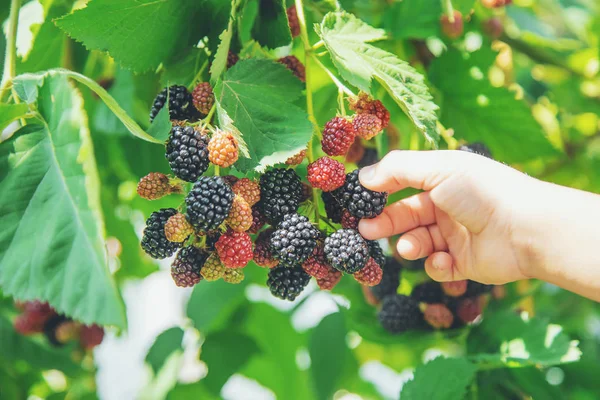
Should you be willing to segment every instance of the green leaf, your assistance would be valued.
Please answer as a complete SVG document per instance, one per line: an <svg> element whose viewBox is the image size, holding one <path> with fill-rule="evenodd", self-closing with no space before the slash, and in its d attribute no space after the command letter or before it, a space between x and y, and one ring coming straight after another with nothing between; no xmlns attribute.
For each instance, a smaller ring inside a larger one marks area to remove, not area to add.
<svg viewBox="0 0 600 400"><path fill-rule="evenodd" d="M200 331L206 333L218 328L218 325L228 318L238 305L244 301L245 297L244 295L245 283L235 284L229 284L221 280L214 282L200 284L195 287L187 306L187 315L192 321L195 327Z"/></svg>
<svg viewBox="0 0 600 400"><path fill-rule="evenodd" d="M312 126L305 111L292 103L301 96L302 84L282 65L270 60L251 59L239 61L215 87L215 94L218 101L231 118L236 128L240 131L247 146L250 158L241 158L236 164L236 168L244 173L253 169L262 170L268 166L282 162L305 147L312 135Z"/></svg>
<svg viewBox="0 0 600 400"><path fill-rule="evenodd" d="M251 2L259 2L258 13L256 17L252 31L252 35L261 45L272 49L275 48L289 45L292 39L287 17L285 5L285 0L254 0Z"/></svg>
<svg viewBox="0 0 600 400"><path fill-rule="evenodd" d="M172 126L170 119L169 111L168 107L162 107L154 119L148 130L148 134L154 138L162 143L166 142L169 136Z"/></svg>
<svg viewBox="0 0 600 400"><path fill-rule="evenodd" d="M411 38L416 39L420 38L424 39L433 36L440 36L440 17L442 14L441 0L421 0L419 1L402 1L393 3L390 9L384 16L385 25L395 39L400 39Z"/></svg>
<svg viewBox="0 0 600 400"><path fill-rule="evenodd" d="M461 358L449 358L439 357L421 366L415 370L413 379L404 384L400 396L402 400L419 400L423 399L434 400L460 400L464 398L466 388L474 378L476 370L475 366L465 359Z"/></svg>
<svg viewBox="0 0 600 400"><path fill-rule="evenodd" d="M219 44L215 54L215 57L210 68L211 82L214 86L227 67L227 60L233 34L233 23L235 18L236 0L231 0L231 15L227 27L219 36Z"/></svg>
<svg viewBox="0 0 600 400"><path fill-rule="evenodd" d="M204 50L195 48L193 48L186 56L173 61L170 63L163 64L163 70L160 79L161 86L166 87L176 84L186 86L193 82L196 75L201 68L206 69L206 65L208 65L208 57Z"/></svg>
<svg viewBox="0 0 600 400"><path fill-rule="evenodd" d="M209 334L202 345L201 358L207 365L208 369L208 374L203 380L206 386L213 394L218 395L224 385L231 376L243 368L254 355L261 351L252 337L244 334L224 330Z"/></svg>
<svg viewBox="0 0 600 400"><path fill-rule="evenodd" d="M488 146L497 160L509 163L523 162L538 157L550 156L558 154L547 139L540 125L535 120L526 102L515 99L515 95L506 88L493 87L487 79L487 72L496 55L491 49L483 49L465 56L453 48L432 63L429 76L432 82L439 88L443 95L443 102L441 120L446 127L454 129L456 138L471 142L482 141Z"/></svg>
<svg viewBox="0 0 600 400"><path fill-rule="evenodd" d="M89 49L106 51L126 68L141 72L156 68L162 62L177 54L187 42L193 22L195 3L187 0L156 1L152 0L93 0L84 8L56 20L56 24L70 36L81 42Z"/></svg>
<svg viewBox="0 0 600 400"><path fill-rule="evenodd" d="M380 29L376 29L368 25L351 14L345 12L327 13L320 25L314 27L325 44L336 67L344 79L364 92L371 93L371 84L373 79L378 81L407 115L432 146L436 147L439 137L439 133L436 125L437 119L435 112L438 108L433 102L423 76L406 62L400 59L393 54L373 46L369 42L385 39L385 32Z"/></svg>
<svg viewBox="0 0 600 400"><path fill-rule="evenodd" d="M151 367L155 375L158 374L166 360L176 351L183 351L182 343L184 332L180 327L173 327L162 332L155 340L152 346L148 352L145 360Z"/></svg>
<svg viewBox="0 0 600 400"><path fill-rule="evenodd" d="M4 128L14 121L21 118L28 117L28 112L29 110L28 105L23 103L19 104L8 104L0 103L0 134Z"/></svg>
<svg viewBox="0 0 600 400"><path fill-rule="evenodd" d="M147 141L157 143L163 143L145 132L127 113L116 101L109 93L96 82L85 76L75 72L59 68L33 74L25 74L17 76L13 81L13 86L18 96L27 103L30 104L36 101L38 94L38 89L45 77L62 76L72 79L86 86L100 97L108 107L134 136Z"/></svg>
<svg viewBox="0 0 600 400"><path fill-rule="evenodd" d="M134 110L135 90L135 86L132 72L117 67L115 74L114 81L108 92L121 106L128 115L132 115ZM93 130L109 134L126 134L127 130L124 125L120 122L116 116L104 103L100 103L93 116L92 122Z"/></svg>
<svg viewBox="0 0 600 400"><path fill-rule="evenodd" d="M188 400L194 398L194 399L211 400L219 400L222 398L218 395L213 395L206 387L203 379L199 381L191 384L178 384L168 393L167 400Z"/></svg>
<svg viewBox="0 0 600 400"><path fill-rule="evenodd" d="M0 283L3 292L21 300L37 299L49 302L56 310L87 324L94 323L124 327L126 323L123 303L108 269L103 237L104 229L100 206L98 176L86 116L80 94L71 87L65 75L57 74L41 77L35 90L38 95L37 105L42 123L29 125L21 129L14 137L0 145L0 192L12 195L0 197Z"/></svg>
<svg viewBox="0 0 600 400"><path fill-rule="evenodd" d="M338 383L348 359L349 351L346 342L346 338L347 330L345 324L344 317L339 311L324 317L314 330L311 336L309 344L309 352L311 359L311 373L318 399L330 399L338 388Z"/></svg>

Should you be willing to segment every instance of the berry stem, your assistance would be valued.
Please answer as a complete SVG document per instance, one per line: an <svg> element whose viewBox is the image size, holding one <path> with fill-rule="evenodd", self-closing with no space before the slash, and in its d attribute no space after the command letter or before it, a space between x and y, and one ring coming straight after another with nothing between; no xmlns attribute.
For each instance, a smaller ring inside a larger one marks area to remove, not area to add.
<svg viewBox="0 0 600 400"><path fill-rule="evenodd" d="M322 64L318 58L313 56L313 60L325 71L336 86L347 95L351 97L355 97L356 95L338 79L335 76L326 66Z"/></svg>
<svg viewBox="0 0 600 400"><path fill-rule="evenodd" d="M344 93L342 90L338 90L338 98L339 108L341 115L345 117L346 116L346 112L344 98Z"/></svg>
<svg viewBox="0 0 600 400"><path fill-rule="evenodd" d="M216 110L216 104L213 104L213 105L210 110L206 117L203 120L203 124L201 130L202 131L207 128Z"/></svg>
<svg viewBox="0 0 600 400"><path fill-rule="evenodd" d="M5 93L10 85L12 85L12 81L16 73L16 39L19 13L21 4L21 0L11 0L10 16L9 17L6 47L4 65L4 69L0 86L0 101L4 98ZM14 95L13 98L15 103L19 103L18 96Z"/></svg>
<svg viewBox="0 0 600 400"><path fill-rule="evenodd" d="M325 223L330 227L335 230L337 230L337 228L333 225L332 224L325 216L320 215L320 216Z"/></svg>
<svg viewBox="0 0 600 400"><path fill-rule="evenodd" d="M447 129L438 121L437 123L437 127L442 137L447 144L448 145L448 149L453 150L454 150L459 147L458 146L458 141L452 136L451 132Z"/></svg>
<svg viewBox="0 0 600 400"><path fill-rule="evenodd" d="M442 0L442 9L443 7L445 13L448 17L448 21L451 23L455 23L454 13L454 9L451 0Z"/></svg>
<svg viewBox="0 0 600 400"><path fill-rule="evenodd" d="M312 49L313 51L318 49L324 46L324 43L321 39L319 42L315 43L312 47Z"/></svg>
<svg viewBox="0 0 600 400"><path fill-rule="evenodd" d="M217 165L215 165L214 168L214 176L220 176L220 167Z"/></svg>
<svg viewBox="0 0 600 400"><path fill-rule="evenodd" d="M202 66L196 74L189 85L188 84L188 89L193 89L200 77L208 65L208 58L203 64Z"/></svg>

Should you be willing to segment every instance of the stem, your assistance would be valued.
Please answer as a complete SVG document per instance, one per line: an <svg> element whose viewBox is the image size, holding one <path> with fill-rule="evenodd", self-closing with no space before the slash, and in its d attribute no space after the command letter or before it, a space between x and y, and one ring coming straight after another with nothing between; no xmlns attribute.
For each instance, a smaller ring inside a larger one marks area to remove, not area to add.
<svg viewBox="0 0 600 400"><path fill-rule="evenodd" d="M324 46L324 43L321 39L320 41L316 43L312 46L312 50L316 50Z"/></svg>
<svg viewBox="0 0 600 400"><path fill-rule="evenodd" d="M220 167L217 165L215 165L214 168L214 176L220 176Z"/></svg>
<svg viewBox="0 0 600 400"><path fill-rule="evenodd" d="M345 117L346 116L346 112L344 100L344 93L342 90L338 90L338 103L341 115Z"/></svg>
<svg viewBox="0 0 600 400"><path fill-rule="evenodd" d="M6 48L4 64L4 69L0 86L0 100L4 98L5 92L12 83L12 79L15 77L16 71L16 40L19 12L21 4L21 0L11 0L11 4ZM19 102L18 97L14 96L15 103Z"/></svg>
<svg viewBox="0 0 600 400"><path fill-rule="evenodd" d="M325 223L333 229L336 230L338 229L324 216L321 216L320 214L320 216Z"/></svg>
<svg viewBox="0 0 600 400"><path fill-rule="evenodd" d="M295 5L297 12L300 28L302 41L304 46L305 66L306 96L307 114L308 112L309 119L313 125L313 132L320 136L320 132L317 121L314 115L313 101L312 96L312 79L310 62L309 57L311 53L311 46L309 40L302 0L295 0ZM318 227L320 223L319 204L319 199L315 189L312 190L313 203L315 210L315 222ZM314 161L313 146L313 142L315 135L313 134L308 144L307 151L307 157L310 164Z"/></svg>
<svg viewBox="0 0 600 400"><path fill-rule="evenodd" d="M318 65L325 71L336 86L347 95L353 97L357 96L339 80L332 72L315 57L313 55L313 58Z"/></svg>
<svg viewBox="0 0 600 400"><path fill-rule="evenodd" d="M444 11L448 17L448 21L453 24L455 20L454 15L454 9L451 0L442 0L442 6L444 10Z"/></svg>
<svg viewBox="0 0 600 400"><path fill-rule="evenodd" d="M192 80L189 86L188 85L188 89L192 89L195 85L196 82L200 77L208 65L208 58L203 64Z"/></svg>
<svg viewBox="0 0 600 400"><path fill-rule="evenodd" d="M210 110L206 117L201 121L203 121L203 125L202 126L201 131L204 131L210 123L211 120L216 110L216 104L213 104L213 105Z"/></svg>

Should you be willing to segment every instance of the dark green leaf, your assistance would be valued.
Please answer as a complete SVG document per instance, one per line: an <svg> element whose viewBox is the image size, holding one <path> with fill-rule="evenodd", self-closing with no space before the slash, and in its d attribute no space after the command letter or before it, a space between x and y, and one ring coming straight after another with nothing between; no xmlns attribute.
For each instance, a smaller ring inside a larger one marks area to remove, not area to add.
<svg viewBox="0 0 600 400"><path fill-rule="evenodd" d="M466 388L474 378L476 370L475 366L465 359L461 358L449 358L439 357L424 365L420 366L415 370L413 379L404 384L400 396L402 400L420 400L424 399L433 400L460 400L464 398Z"/></svg>
<svg viewBox="0 0 600 400"><path fill-rule="evenodd" d="M148 352L145 360L151 367L155 375L159 372L163 365L170 355L177 351L183 351L182 343L184 332L180 327L173 327L162 332L155 340L152 346Z"/></svg>
<svg viewBox="0 0 600 400"><path fill-rule="evenodd" d="M258 11L252 32L254 38L262 45L271 49L288 45L292 39L286 13L285 0L251 0L259 3Z"/></svg>
<svg viewBox="0 0 600 400"><path fill-rule="evenodd" d="M218 395L213 395L206 387L204 380L195 383L189 384L178 384L169 392L167 396L167 400L187 400L191 399L214 400L219 400L222 398Z"/></svg>
<svg viewBox="0 0 600 400"><path fill-rule="evenodd" d="M192 321L195 327L202 332L206 333L218 328L218 325L228 318L242 301L245 299L244 293L245 285L243 281L241 284L230 284L220 280L215 282L202 282L195 287L187 307L187 315Z"/></svg>
<svg viewBox="0 0 600 400"><path fill-rule="evenodd" d="M133 75L132 71L117 68L113 83L109 89L108 92L119 104L127 114L132 115L135 98L135 89ZM103 103L101 103L95 111L92 123L94 130L110 134L127 134L128 132L126 128L111 110Z"/></svg>
<svg viewBox="0 0 600 400"><path fill-rule="evenodd" d="M402 1L393 3L390 10L385 15L385 24L395 39L412 38L426 38L440 35L440 16L442 15L441 0L421 0L419 1Z"/></svg>
<svg viewBox="0 0 600 400"><path fill-rule="evenodd" d="M172 126L170 119L169 111L168 107L162 107L154 119L148 130L148 134L154 138L161 142L166 142L169 136Z"/></svg>
<svg viewBox="0 0 600 400"><path fill-rule="evenodd" d="M26 117L28 113L29 109L27 105L23 103L19 104L8 104L0 103L0 133L7 126L12 122L18 119Z"/></svg>

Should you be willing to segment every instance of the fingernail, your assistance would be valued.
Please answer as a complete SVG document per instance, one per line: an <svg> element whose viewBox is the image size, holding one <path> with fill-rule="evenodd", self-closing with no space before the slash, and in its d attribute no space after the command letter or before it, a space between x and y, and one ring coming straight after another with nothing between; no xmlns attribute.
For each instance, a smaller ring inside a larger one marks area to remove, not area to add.
<svg viewBox="0 0 600 400"><path fill-rule="evenodd" d="M398 239L397 248L398 252L402 255L407 253L411 251L412 249L412 245L409 241L400 239L399 241Z"/></svg>
<svg viewBox="0 0 600 400"><path fill-rule="evenodd" d="M441 263L439 259L434 257L432 264L433 268L437 270L440 270L442 267Z"/></svg>
<svg viewBox="0 0 600 400"><path fill-rule="evenodd" d="M375 177L375 174L376 170L374 166L368 166L363 168L362 168L359 173L359 180L362 182L370 181L371 180Z"/></svg>

